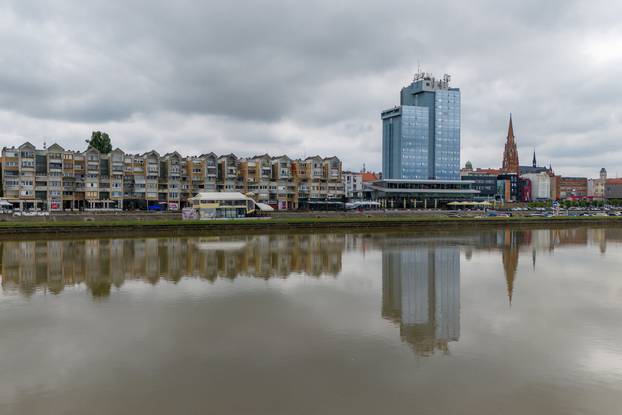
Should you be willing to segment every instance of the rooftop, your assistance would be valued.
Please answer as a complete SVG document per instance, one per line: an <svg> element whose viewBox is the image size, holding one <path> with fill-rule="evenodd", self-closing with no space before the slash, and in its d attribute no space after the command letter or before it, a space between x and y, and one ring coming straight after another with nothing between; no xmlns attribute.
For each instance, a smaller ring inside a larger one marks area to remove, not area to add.
<svg viewBox="0 0 622 415"><path fill-rule="evenodd" d="M193 199L222 200L235 200L250 199L245 195L238 192L202 192L195 195Z"/></svg>

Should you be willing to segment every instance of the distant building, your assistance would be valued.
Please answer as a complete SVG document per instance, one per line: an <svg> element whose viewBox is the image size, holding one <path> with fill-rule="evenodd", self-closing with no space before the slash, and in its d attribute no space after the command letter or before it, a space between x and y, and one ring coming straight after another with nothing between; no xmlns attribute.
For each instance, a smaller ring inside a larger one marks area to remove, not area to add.
<svg viewBox="0 0 622 415"><path fill-rule="evenodd" d="M520 183L527 182L520 179L519 176L513 173L505 173L503 169L481 168L473 169L472 166L466 166L461 171L461 176L463 180L468 180L473 182L472 189L481 192L475 197L480 200L496 200L506 202L510 202L525 201Z"/></svg>
<svg viewBox="0 0 622 415"><path fill-rule="evenodd" d="M600 169L599 179L588 179L587 195L595 200L603 200L605 197L605 184L607 180L607 172L605 168Z"/></svg>
<svg viewBox="0 0 622 415"><path fill-rule="evenodd" d="M472 161L467 161L464 168L462 169L461 170L462 173L463 171L468 173L473 171L473 166L471 162Z"/></svg>
<svg viewBox="0 0 622 415"><path fill-rule="evenodd" d="M588 194L588 179L583 177L563 177L563 175L560 179L560 199L583 199L587 198Z"/></svg>
<svg viewBox="0 0 622 415"><path fill-rule="evenodd" d="M521 179L527 179L530 181L531 189L531 201L538 201L547 200L551 199L551 177L548 173L544 172L538 173L529 173L521 175Z"/></svg>
<svg viewBox="0 0 622 415"><path fill-rule="evenodd" d="M518 152L513 129L512 116L510 115L508 130L508 134L506 140L504 151L502 166L502 171L507 174L514 174L519 175L520 171L519 164Z"/></svg>
<svg viewBox="0 0 622 415"><path fill-rule="evenodd" d="M498 176L494 175L463 175L462 178L464 180L473 182L471 188L479 192L475 197L476 199L481 200L494 200L497 193L497 180Z"/></svg>
<svg viewBox="0 0 622 415"><path fill-rule="evenodd" d="M497 178L497 194L499 199L508 202L516 202L520 200L520 191L519 184L520 186L519 176L513 173L501 173Z"/></svg>
<svg viewBox="0 0 622 415"><path fill-rule="evenodd" d="M532 189L531 182L532 181L527 178L521 177L519 179L519 190L520 194L519 199L522 202L528 202L532 200Z"/></svg>
<svg viewBox="0 0 622 415"><path fill-rule="evenodd" d="M613 179L607 179L605 183L605 191L604 195L605 199L622 199L622 179L618 178Z"/></svg>
<svg viewBox="0 0 622 415"><path fill-rule="evenodd" d="M382 179L382 175L372 172L363 172L362 175L362 179L363 183L369 183L377 181Z"/></svg>
<svg viewBox="0 0 622 415"><path fill-rule="evenodd" d="M498 178L497 185L497 197L507 202L520 202L530 200L532 191L530 178L522 178L521 175L526 170L535 169L536 165L535 150L531 167L520 166L516 140L514 133L512 115L510 115L508 130L504 151L501 174ZM522 189L523 185L528 186L528 189Z"/></svg>
<svg viewBox="0 0 622 415"><path fill-rule="evenodd" d="M342 178L344 187L344 194L347 200L359 200L363 198L363 173L361 172L344 171L342 174Z"/></svg>
<svg viewBox="0 0 622 415"><path fill-rule="evenodd" d="M561 199L561 176L553 173L552 169L551 167L548 173L550 180L550 193L549 198L556 201Z"/></svg>

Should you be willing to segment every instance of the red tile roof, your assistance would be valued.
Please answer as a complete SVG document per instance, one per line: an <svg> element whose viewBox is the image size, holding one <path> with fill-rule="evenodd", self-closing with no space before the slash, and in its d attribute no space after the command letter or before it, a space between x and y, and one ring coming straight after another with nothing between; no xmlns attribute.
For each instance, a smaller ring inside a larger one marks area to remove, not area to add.
<svg viewBox="0 0 622 415"><path fill-rule="evenodd" d="M486 169L478 168L477 169L473 171L473 173L478 174L484 174L497 175L501 174L501 169L496 169L490 168Z"/></svg>
<svg viewBox="0 0 622 415"><path fill-rule="evenodd" d="M378 176L375 173L371 172L363 172L362 175L362 181L365 182L371 182L376 181L378 180Z"/></svg>

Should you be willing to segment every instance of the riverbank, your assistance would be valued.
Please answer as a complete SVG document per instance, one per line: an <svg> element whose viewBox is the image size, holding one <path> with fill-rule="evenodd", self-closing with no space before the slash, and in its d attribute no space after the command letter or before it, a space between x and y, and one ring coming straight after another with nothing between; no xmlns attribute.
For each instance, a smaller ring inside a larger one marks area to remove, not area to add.
<svg viewBox="0 0 622 415"><path fill-rule="evenodd" d="M508 226L532 227L553 226L611 226L622 227L622 217L449 217L441 215L379 216L361 216L347 217L298 217L201 221L183 221L176 219L160 219L132 220L128 219L108 220L55 221L47 219L24 221L10 221L0 222L0 239L10 239L37 236L57 237L92 236L178 235L201 234L221 235L235 233L254 233L283 232L299 230L324 232L334 230L363 231L375 229L408 230L453 230L457 229Z"/></svg>

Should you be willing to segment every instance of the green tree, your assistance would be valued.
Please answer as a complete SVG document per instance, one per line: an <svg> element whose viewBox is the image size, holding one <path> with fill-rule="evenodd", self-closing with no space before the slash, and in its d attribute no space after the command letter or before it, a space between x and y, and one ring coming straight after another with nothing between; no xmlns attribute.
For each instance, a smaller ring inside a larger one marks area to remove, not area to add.
<svg viewBox="0 0 622 415"><path fill-rule="evenodd" d="M93 131L91 137L91 139L86 141L89 145L95 148L99 151L104 154L108 154L112 151L112 147L109 135L107 133L98 131Z"/></svg>

